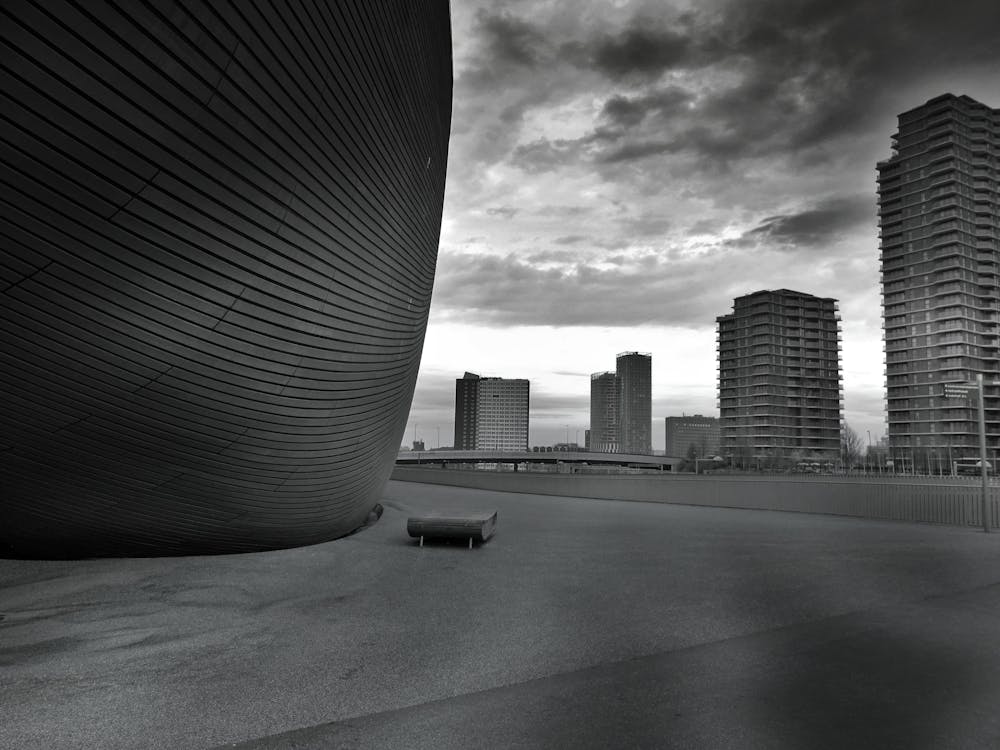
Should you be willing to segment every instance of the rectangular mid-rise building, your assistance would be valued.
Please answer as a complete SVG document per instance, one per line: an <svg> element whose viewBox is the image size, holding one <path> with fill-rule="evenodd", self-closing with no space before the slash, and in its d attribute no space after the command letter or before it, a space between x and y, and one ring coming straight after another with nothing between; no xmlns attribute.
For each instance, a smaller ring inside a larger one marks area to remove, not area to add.
<svg viewBox="0 0 1000 750"><path fill-rule="evenodd" d="M511 379L495 377L479 378L476 440L477 450L528 451L529 396L530 382L526 379Z"/></svg>
<svg viewBox="0 0 1000 750"><path fill-rule="evenodd" d="M719 431L719 419L712 417L707 417L697 414L690 416L673 416L665 418L665 455L675 457L686 457L693 449L695 457L702 458L714 456L720 452Z"/></svg>

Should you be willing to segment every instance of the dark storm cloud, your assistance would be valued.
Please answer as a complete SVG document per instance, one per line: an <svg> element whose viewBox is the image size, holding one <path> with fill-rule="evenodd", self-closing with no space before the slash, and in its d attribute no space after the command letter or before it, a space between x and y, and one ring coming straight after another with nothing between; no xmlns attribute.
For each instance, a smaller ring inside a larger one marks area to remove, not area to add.
<svg viewBox="0 0 1000 750"><path fill-rule="evenodd" d="M574 139L556 139L540 138L534 141L517 146L510 158L510 163L529 174L536 174L559 169L567 163L577 160L582 141Z"/></svg>
<svg viewBox="0 0 1000 750"><path fill-rule="evenodd" d="M997 59L997 35L1000 30L1000 3L984 0L961 3L954 13L942 13L940 5L922 0L899 0L888 2L807 0L799 3L764 1L731 3L717 25L708 32L718 40L713 65L738 66L742 76L738 85L713 92L705 101L704 114L723 121L749 144L764 143L764 152L811 147L829 138L865 131L881 116L886 96L899 91L908 82L924 76L928 68L942 70L972 63L995 63Z"/></svg>
<svg viewBox="0 0 1000 750"><path fill-rule="evenodd" d="M743 239L769 241L799 247L822 245L834 241L847 232L864 223L875 224L875 211L873 202L868 195L862 196L833 198L814 207L794 213L766 217L759 225L745 234Z"/></svg>
<svg viewBox="0 0 1000 750"><path fill-rule="evenodd" d="M591 59L594 68L613 78L618 79L632 74L657 78L665 69L680 65L685 62L691 50L693 39L670 28L657 28L649 24L647 19L638 19L635 24L616 35L603 35L592 45L593 53Z"/></svg>
<svg viewBox="0 0 1000 750"><path fill-rule="evenodd" d="M506 80L515 80L527 75L548 55L548 46L545 34L525 19L518 18L508 13L479 10L472 30L478 39L478 53L474 63L463 70L456 81L458 85L478 87L494 86Z"/></svg>
<svg viewBox="0 0 1000 750"><path fill-rule="evenodd" d="M652 90L645 94L637 96L628 96L617 94L606 100L599 115L612 125L626 128L635 126L644 120L650 114L668 116L691 103L695 97L693 93L677 86L671 86L660 90Z"/></svg>
<svg viewBox="0 0 1000 750"><path fill-rule="evenodd" d="M545 36L528 22L505 13L496 14L481 10L478 17L479 32L485 37L487 49L494 64L503 63L532 67L538 62L545 45Z"/></svg>
<svg viewBox="0 0 1000 750"><path fill-rule="evenodd" d="M589 132L577 139L535 139L516 148L510 162L530 173L553 171L572 163L614 164L636 162L673 154L688 154L701 161L702 169L718 173L735 160L782 155L821 164L833 156L827 145L835 139L868 132L900 109L906 89L931 69L941 74L997 64L1000 33L1000 2L971 0L942 12L939 5L921 0L897 0L889 2L808 0L793 3L775 0L741 0L725 4L717 14L697 10L683 17L639 15L619 31L602 30L562 46L559 54L582 70L605 76L612 85L631 75L629 90L612 94L604 102ZM691 82L663 87L664 72L684 72L701 76Z"/></svg>

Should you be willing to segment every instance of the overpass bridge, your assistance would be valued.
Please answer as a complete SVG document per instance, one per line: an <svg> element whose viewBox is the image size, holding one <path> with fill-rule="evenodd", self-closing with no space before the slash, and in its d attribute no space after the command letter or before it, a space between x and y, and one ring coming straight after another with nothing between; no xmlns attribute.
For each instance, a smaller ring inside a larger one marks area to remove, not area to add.
<svg viewBox="0 0 1000 750"><path fill-rule="evenodd" d="M520 464L572 464L598 466L615 466L670 471L684 459L679 457L616 453L608 453L581 451L500 451L488 450L455 450L399 451L396 465L437 465L444 467L450 464L512 464L516 467Z"/></svg>

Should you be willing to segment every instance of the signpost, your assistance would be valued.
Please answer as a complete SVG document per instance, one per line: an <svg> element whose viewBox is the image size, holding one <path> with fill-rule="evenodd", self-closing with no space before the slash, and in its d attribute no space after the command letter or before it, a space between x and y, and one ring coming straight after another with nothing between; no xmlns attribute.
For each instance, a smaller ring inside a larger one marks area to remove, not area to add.
<svg viewBox="0 0 1000 750"><path fill-rule="evenodd" d="M980 372L976 377L976 383L944 383L944 398L957 398L968 399L970 393L978 392L978 423L980 450L981 489L981 511L984 533L990 533L990 521L988 511L988 466L986 454L986 443L984 405L984 387L983 376Z"/></svg>

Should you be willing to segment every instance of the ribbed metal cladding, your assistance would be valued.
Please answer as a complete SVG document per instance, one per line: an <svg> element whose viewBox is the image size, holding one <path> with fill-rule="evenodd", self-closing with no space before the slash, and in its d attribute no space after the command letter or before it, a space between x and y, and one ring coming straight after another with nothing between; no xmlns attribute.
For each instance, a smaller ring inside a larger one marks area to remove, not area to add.
<svg viewBox="0 0 1000 750"><path fill-rule="evenodd" d="M0 7L2 93L0 141L0 361L2 480L0 553L8 556L61 557L239 552L315 543L344 535L363 523L388 477L405 426L423 343L439 237L451 111L451 45L448 3L365 0L256 2L5 2Z"/></svg>

